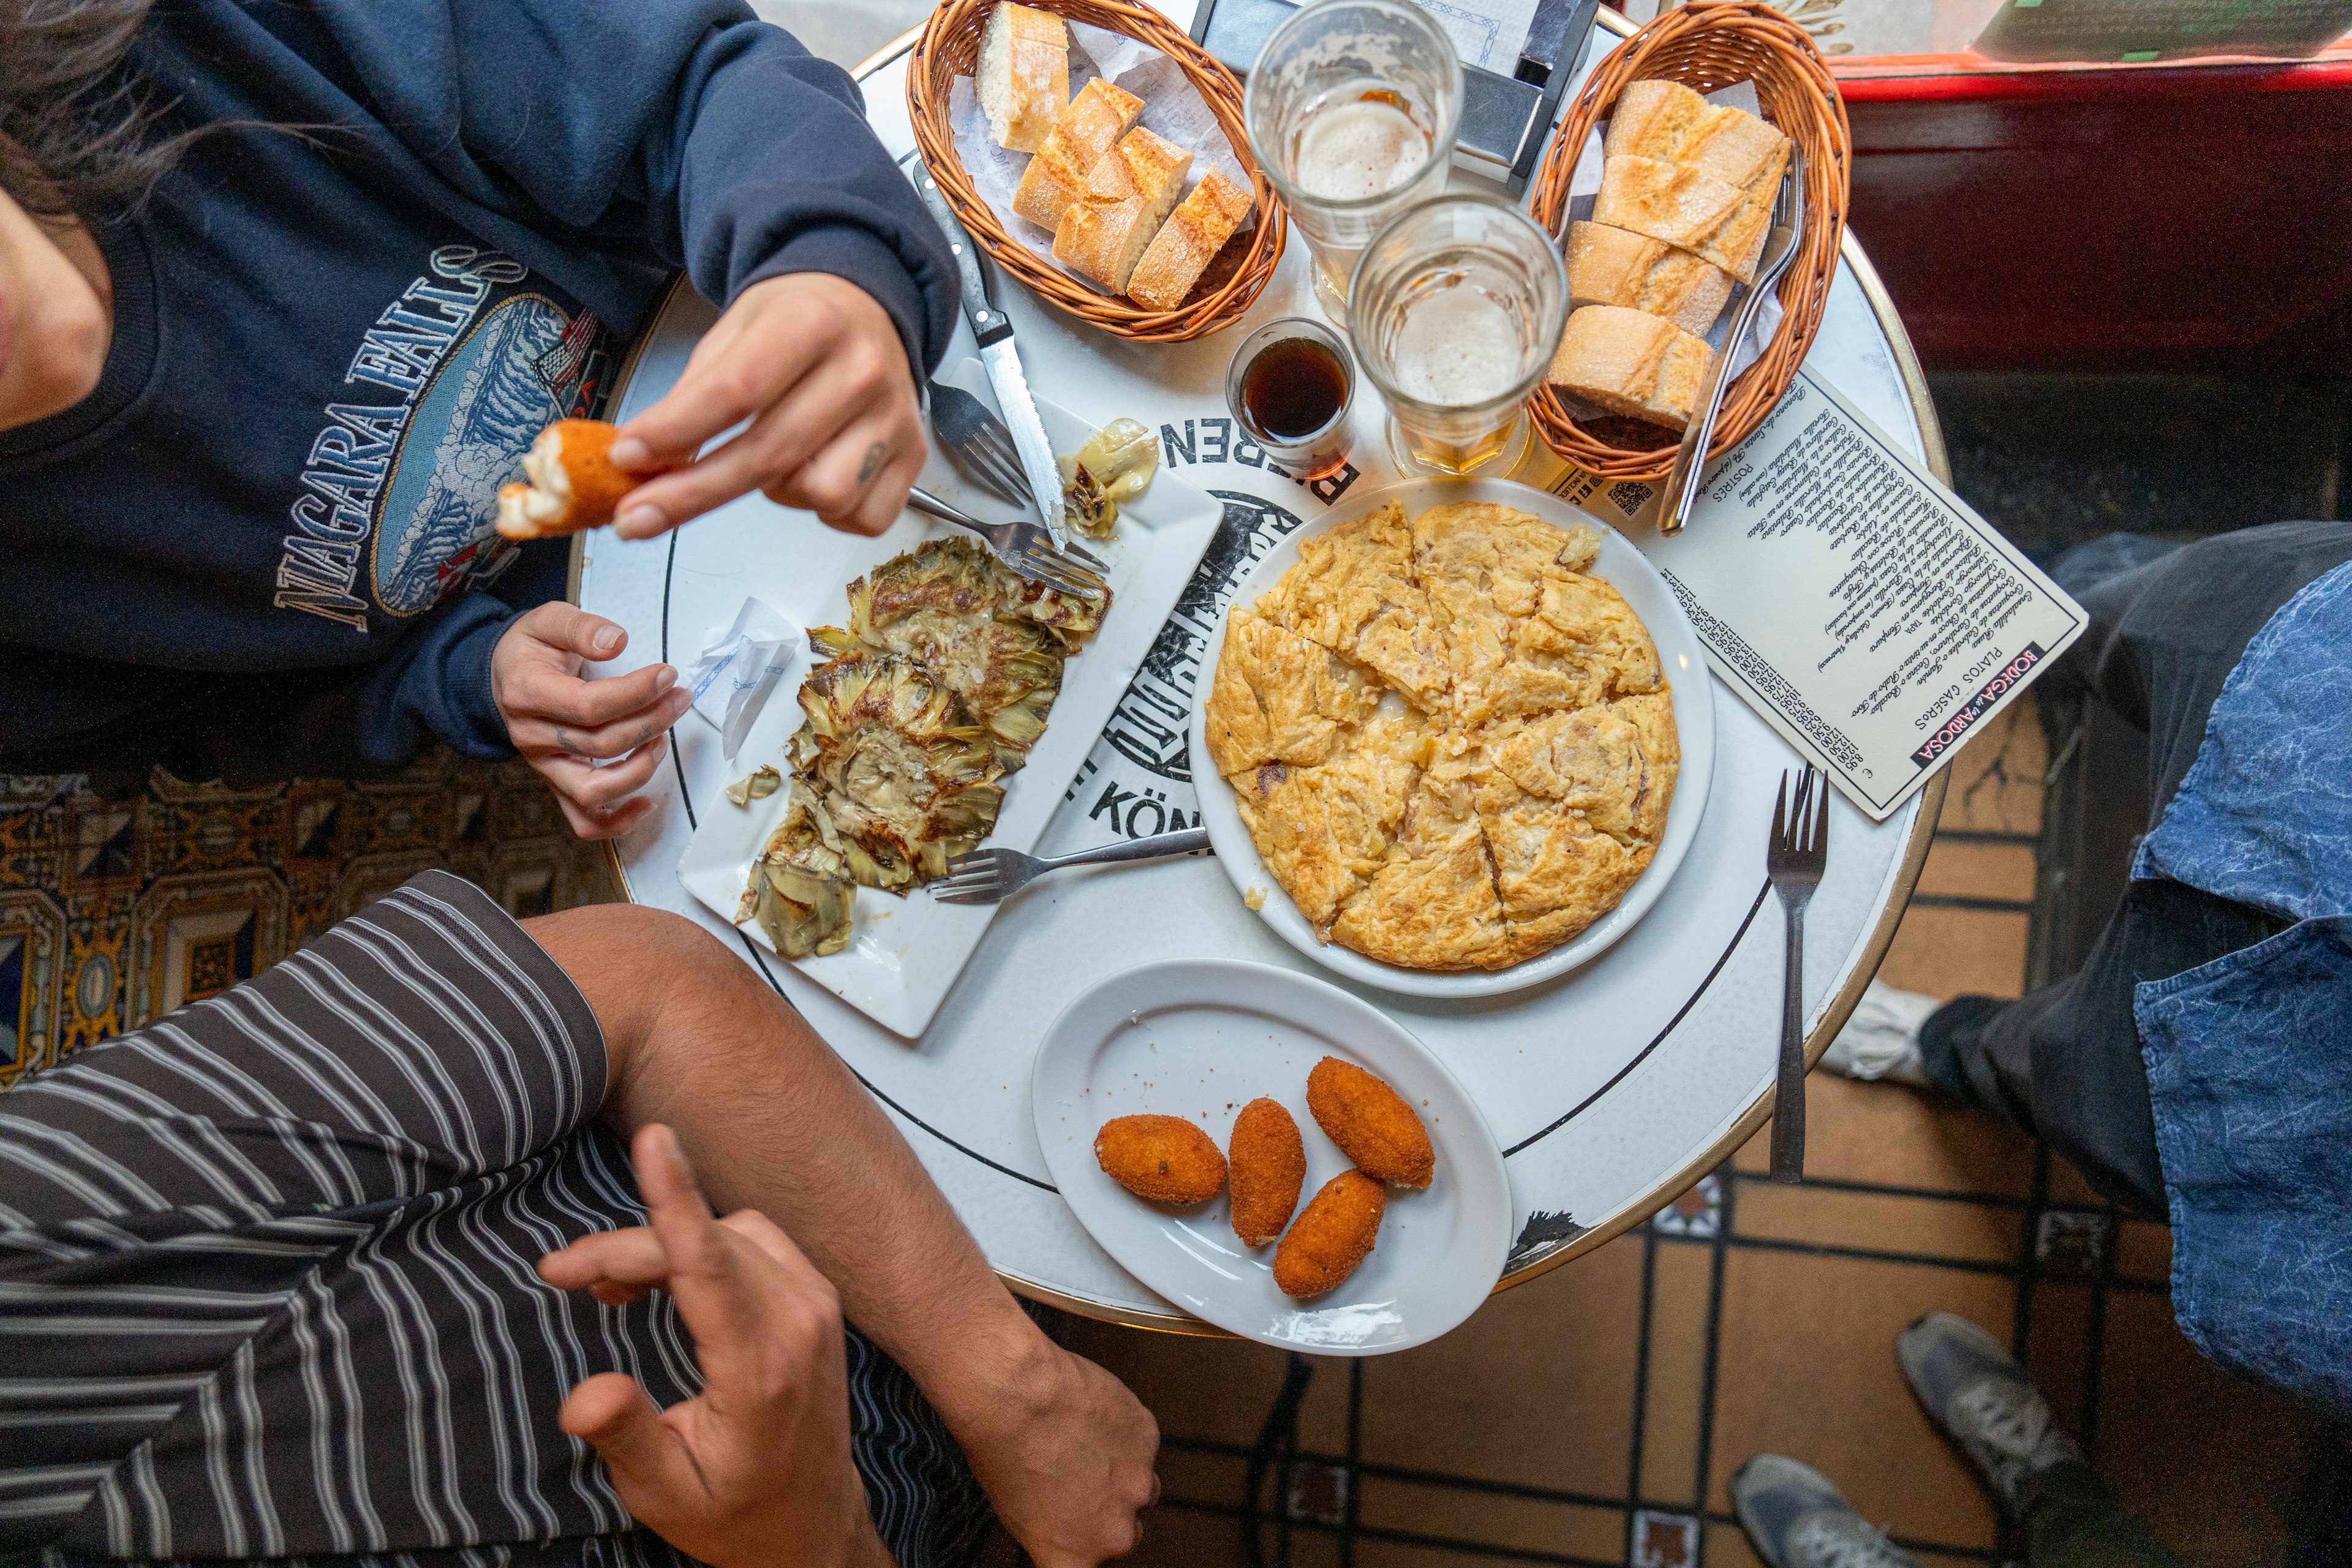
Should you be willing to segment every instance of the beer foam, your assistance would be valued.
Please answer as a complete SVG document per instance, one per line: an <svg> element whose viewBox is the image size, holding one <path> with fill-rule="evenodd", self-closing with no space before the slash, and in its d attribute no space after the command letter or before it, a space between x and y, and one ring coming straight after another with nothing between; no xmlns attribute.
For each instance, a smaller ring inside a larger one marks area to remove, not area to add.
<svg viewBox="0 0 2352 1568"><path fill-rule="evenodd" d="M1292 178L1304 191L1327 199L1350 201L1371 197L1407 183L1429 159L1430 137L1402 110L1376 98L1328 106L1314 116L1299 132Z"/></svg>
<svg viewBox="0 0 2352 1568"><path fill-rule="evenodd" d="M1525 351L1512 319L1503 307L1477 288L1465 285L1438 290L1411 304L1398 326L1390 357L1398 388L1417 401L1440 406L1468 407L1506 395L1521 377Z"/></svg>

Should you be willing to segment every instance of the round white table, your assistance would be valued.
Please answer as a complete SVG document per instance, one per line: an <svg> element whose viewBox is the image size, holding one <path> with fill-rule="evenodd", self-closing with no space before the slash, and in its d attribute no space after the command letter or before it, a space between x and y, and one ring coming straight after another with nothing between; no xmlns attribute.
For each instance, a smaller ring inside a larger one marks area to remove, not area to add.
<svg viewBox="0 0 2352 1568"><path fill-rule="evenodd" d="M1717 683L1715 767L1706 797L1673 805L1704 812L1696 841L1661 899L1631 934L1590 964L1544 987L1470 1002L1427 1000L1357 988L1440 1053L1478 1101L1507 1155L1515 1241L1498 1290L1562 1264L1641 1222L1728 1157L1771 1113L1782 964L1781 923L1763 873L1764 842L1781 772L1802 763L1728 687ZM1133 1326L1203 1331L1203 1326L1137 1282L1092 1240L1050 1184L1031 1122L1029 1079L1034 1047L1063 1005L1104 977L1144 961L1189 956L1239 957L1332 977L1280 941L1239 899L1223 867L1201 858L1054 879L1005 905L929 1027L917 1039L892 1034L734 931L680 888L677 869L699 811L712 810L729 776L716 731L691 716L674 731L674 762L649 788L656 806L613 851L629 898L692 918L745 954L812 1024L885 1104L1002 1276L1024 1296ZM1182 738L1203 638L1240 574L1265 544L1347 497L1316 493L1265 470L1225 416L1222 382L1233 346L1265 320L1316 313L1303 246L1295 244L1243 323L1199 342L1157 347L1110 338L1002 283L1029 378L1041 395L1100 420L1125 415L1163 428L1169 470L1224 502L1224 525L1039 846L1047 854L1155 831L1176 816L1197 818ZM741 503L648 543L590 535L574 556L574 601L629 628L622 668L690 660L746 598L809 569L793 546L814 518ZM1877 825L1837 799L1830 865L1806 923L1808 1053L1813 1060L1844 1021L1891 940L1923 861L1947 783L1942 773L1890 820ZM1948 479L1931 402L1902 326L1852 233L1809 366ZM684 286L676 289L618 378L616 419L629 417L669 387L714 312ZM859 68L871 121L895 154L913 148L904 94L908 36ZM1358 493L1392 480L1369 384L1358 405ZM1542 485L1560 471L1540 447L1522 478ZM911 516L897 525L908 549L934 528ZM973 352L961 326L942 375Z"/></svg>

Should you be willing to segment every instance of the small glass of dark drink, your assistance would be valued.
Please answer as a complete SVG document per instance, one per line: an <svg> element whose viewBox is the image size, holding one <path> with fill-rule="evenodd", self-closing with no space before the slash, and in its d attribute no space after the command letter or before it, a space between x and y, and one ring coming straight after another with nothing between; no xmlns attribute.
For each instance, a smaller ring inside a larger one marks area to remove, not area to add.
<svg viewBox="0 0 2352 1568"><path fill-rule="evenodd" d="M1243 430L1293 478L1304 481L1324 478L1341 469L1351 446L1349 421L1355 380L1354 367L1344 340L1321 323L1303 317L1272 321L1253 332L1237 350L1227 371L1226 394L1230 411Z"/></svg>

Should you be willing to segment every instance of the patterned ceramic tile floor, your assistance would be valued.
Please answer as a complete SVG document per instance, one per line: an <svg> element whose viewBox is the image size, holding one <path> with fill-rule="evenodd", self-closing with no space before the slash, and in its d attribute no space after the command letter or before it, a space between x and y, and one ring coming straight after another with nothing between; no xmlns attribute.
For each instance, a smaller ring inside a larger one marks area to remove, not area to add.
<svg viewBox="0 0 2352 1568"><path fill-rule="evenodd" d="M1255 1345L1076 1324L1072 1342L1129 1380L1166 1433L1165 1500L1150 1515L1137 1568L1239 1564L1254 1561L1311 1568L1468 1568L1508 1562L1749 1568L1758 1563L1729 1513L1727 1478L1749 1455L1769 1448L1814 1463L1928 1565L1998 1563L2016 1549L1973 1473L1916 1409L1892 1356L1895 1333L1928 1310L1961 1311L2021 1348L2060 1415L2133 1507L2194 1567L2283 1562L2285 1504L2303 1477L2312 1425L2284 1401L2229 1380L2202 1361L2174 1327L2166 1289L2169 1237L2164 1226L2123 1219L2037 1143L1979 1115L1911 1090L1814 1075L1810 1092L1808 1181L1791 1189L1764 1181L1766 1132L1642 1229L1493 1301L1455 1334L1414 1352L1360 1362L1297 1360ZM2024 710L1974 742L1959 759L1921 887L1880 973L1889 983L1926 992L2015 994L2023 984L2043 800L2044 742L2034 715ZM1297 1461L1252 1480L1251 1455L1286 1389L1297 1399Z"/></svg>

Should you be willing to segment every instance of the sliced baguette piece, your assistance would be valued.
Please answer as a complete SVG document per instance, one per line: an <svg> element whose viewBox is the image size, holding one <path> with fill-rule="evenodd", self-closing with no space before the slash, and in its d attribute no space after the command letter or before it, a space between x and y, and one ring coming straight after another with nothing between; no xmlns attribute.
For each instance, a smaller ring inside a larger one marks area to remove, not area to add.
<svg viewBox="0 0 2352 1568"><path fill-rule="evenodd" d="M1077 197L1096 163L1132 128L1144 107L1143 100L1100 77L1089 80L1066 108L1025 169L1012 203L1014 213L1048 230L1055 229L1069 204Z"/></svg>
<svg viewBox="0 0 2352 1568"><path fill-rule="evenodd" d="M1735 281L1730 274L1696 255L1652 237L1597 223L1579 221L1571 226L1567 252L1571 309L1593 303L1633 309L1671 321L1685 331L1705 338L1727 303Z"/></svg>
<svg viewBox="0 0 2352 1568"><path fill-rule="evenodd" d="M1057 227L1053 251L1056 259L1114 293L1123 293L1142 252L1181 195L1192 156L1146 129L1131 130L1095 165L1079 197L1069 205Z"/></svg>
<svg viewBox="0 0 2352 1568"><path fill-rule="evenodd" d="M1232 181L1221 171L1212 167L1188 197L1180 204L1148 245L1135 267L1126 290L1130 299L1151 309L1172 311L1181 303L1208 265L1254 208L1253 191Z"/></svg>
<svg viewBox="0 0 2352 1568"><path fill-rule="evenodd" d="M1704 342L1658 316L1622 307L1591 305L1572 311L1546 378L1554 387L1619 414L1680 431L1687 426L1695 401L1701 394L1713 355Z"/></svg>
<svg viewBox="0 0 2352 1568"><path fill-rule="evenodd" d="M1789 138L1757 116L1734 107L1712 105L1692 89L1667 80L1640 80L1626 86L1614 106L1604 144L1605 157L1643 156L1699 169L1746 191L1763 184L1776 184L1787 166L1791 145Z"/></svg>
<svg viewBox="0 0 2352 1568"><path fill-rule="evenodd" d="M1769 227L1777 184L1748 191L1696 168L1638 155L1605 158L1601 185L1591 220L1644 235L1693 252L1745 282L1751 281Z"/></svg>
<svg viewBox="0 0 2352 1568"><path fill-rule="evenodd" d="M1047 138L1069 98L1066 27L1061 18L1047 12L1000 0L986 25L974 74L975 90L989 119L992 139L1002 147L1034 153Z"/></svg>

